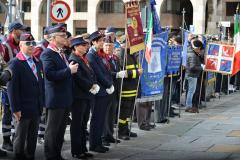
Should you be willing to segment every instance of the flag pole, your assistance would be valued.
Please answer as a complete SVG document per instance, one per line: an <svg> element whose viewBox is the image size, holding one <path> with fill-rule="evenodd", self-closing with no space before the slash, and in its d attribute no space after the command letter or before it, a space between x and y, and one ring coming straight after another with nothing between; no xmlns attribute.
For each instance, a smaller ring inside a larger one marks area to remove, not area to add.
<svg viewBox="0 0 240 160"><path fill-rule="evenodd" d="M183 64L182 66L183 58L183 51L182 53L182 58L180 70L180 88L179 93L180 91L179 97L180 95L179 100L180 105L179 108L179 119L181 116L181 107L180 109L181 103L181 99L183 84ZM184 47L185 38L184 40L185 34L184 34L185 32L184 26L185 22L185 12L186 14L185 9L184 7L182 13L183 14L182 25L182 50Z"/></svg>
<svg viewBox="0 0 240 160"><path fill-rule="evenodd" d="M120 114L121 106L122 94L123 82L123 78L121 78L120 89L119 97L118 108L117 123L116 127L116 131L115 135L116 133L115 144L117 145L118 136L119 126L119 122ZM127 3L123 4L125 5L125 40L126 38L125 42L125 46L123 60L122 70L126 69L125 68L126 59L127 51L128 40L127 35L127 6L128 8Z"/></svg>
<svg viewBox="0 0 240 160"><path fill-rule="evenodd" d="M170 118L170 111L171 107L172 95L172 82L173 74L174 73L170 74L170 82L169 93L168 106L168 118ZM179 108L180 108L180 107L179 106Z"/></svg>

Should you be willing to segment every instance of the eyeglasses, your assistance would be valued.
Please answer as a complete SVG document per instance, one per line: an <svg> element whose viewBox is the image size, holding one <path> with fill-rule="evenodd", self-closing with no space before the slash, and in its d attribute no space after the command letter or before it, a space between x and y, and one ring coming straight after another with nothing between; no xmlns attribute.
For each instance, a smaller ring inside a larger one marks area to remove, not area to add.
<svg viewBox="0 0 240 160"><path fill-rule="evenodd" d="M65 34L57 34L54 36L59 36L63 38L67 38L69 37Z"/></svg>
<svg viewBox="0 0 240 160"><path fill-rule="evenodd" d="M35 41L26 41L25 44L27 46L33 46L33 47L37 45Z"/></svg>

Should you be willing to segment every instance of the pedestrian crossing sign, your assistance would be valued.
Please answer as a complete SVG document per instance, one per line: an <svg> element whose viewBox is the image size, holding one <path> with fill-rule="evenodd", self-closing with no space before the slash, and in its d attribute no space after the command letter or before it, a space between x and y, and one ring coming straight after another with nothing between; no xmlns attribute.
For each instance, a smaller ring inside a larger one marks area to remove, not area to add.
<svg viewBox="0 0 240 160"><path fill-rule="evenodd" d="M53 3L52 3L51 7L50 12L51 19L55 22L62 23L60 22L65 22L70 16L71 11L69 6L66 2L62 1L57 1Z"/></svg>

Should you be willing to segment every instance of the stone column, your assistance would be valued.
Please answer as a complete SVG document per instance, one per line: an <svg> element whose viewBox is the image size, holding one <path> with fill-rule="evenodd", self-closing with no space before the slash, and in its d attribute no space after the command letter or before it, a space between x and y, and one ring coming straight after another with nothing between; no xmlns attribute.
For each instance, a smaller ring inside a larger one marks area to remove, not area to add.
<svg viewBox="0 0 240 160"><path fill-rule="evenodd" d="M193 7L193 24L195 28L195 33L198 34L204 34L205 32L205 18L206 4L206 0L191 0Z"/></svg>
<svg viewBox="0 0 240 160"><path fill-rule="evenodd" d="M40 40L41 36L40 29L41 31L40 24L40 18L41 14L40 16L41 2L42 4L44 0L32 0L31 3L31 14L32 12L31 17L31 32L36 40Z"/></svg>
<svg viewBox="0 0 240 160"><path fill-rule="evenodd" d="M91 33L97 30L97 7L98 7L101 0L89 0L88 3L88 15L87 28L87 32L90 33Z"/></svg>

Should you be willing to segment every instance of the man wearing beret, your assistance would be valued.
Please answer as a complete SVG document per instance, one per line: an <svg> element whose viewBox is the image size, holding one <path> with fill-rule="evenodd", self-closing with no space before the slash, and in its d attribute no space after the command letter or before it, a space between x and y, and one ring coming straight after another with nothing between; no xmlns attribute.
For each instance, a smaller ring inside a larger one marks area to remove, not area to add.
<svg viewBox="0 0 240 160"><path fill-rule="evenodd" d="M14 21L16 22L12 22L8 27L9 35L6 41L6 42L3 43L4 47L3 58L5 62L8 62L15 57L18 52L20 51L19 44L20 36L21 34L27 27L18 22ZM4 107L4 112L2 122L2 123L3 143L2 148L8 151L12 151L13 150L12 145L11 138L10 140L11 134L12 124L11 126L12 116L10 110L8 97L7 95L7 91L4 89L2 92L2 103Z"/></svg>
<svg viewBox="0 0 240 160"><path fill-rule="evenodd" d="M69 110L72 104L72 74L76 73L78 68L78 64L73 64L73 61L69 64L64 54L63 48L67 38L66 32L66 28L63 24L59 24L54 26L49 29L50 42L47 49L45 49L40 58L42 60L45 78L45 105L47 109L47 124L45 134L45 142L44 146L46 159L49 160L61 160L65 159L61 156L61 151L64 139L64 137Z"/></svg>
<svg viewBox="0 0 240 160"><path fill-rule="evenodd" d="M22 33L20 37L20 51L13 60L12 59L9 66L13 73L12 79L8 82L7 88L11 110L14 116L14 123L16 130L13 145L14 154L16 160L34 160L34 156L36 147L37 137L39 122L40 117L44 103L44 90L42 70L42 66L40 62L36 59L33 56L34 47L37 45L31 33Z"/></svg>

